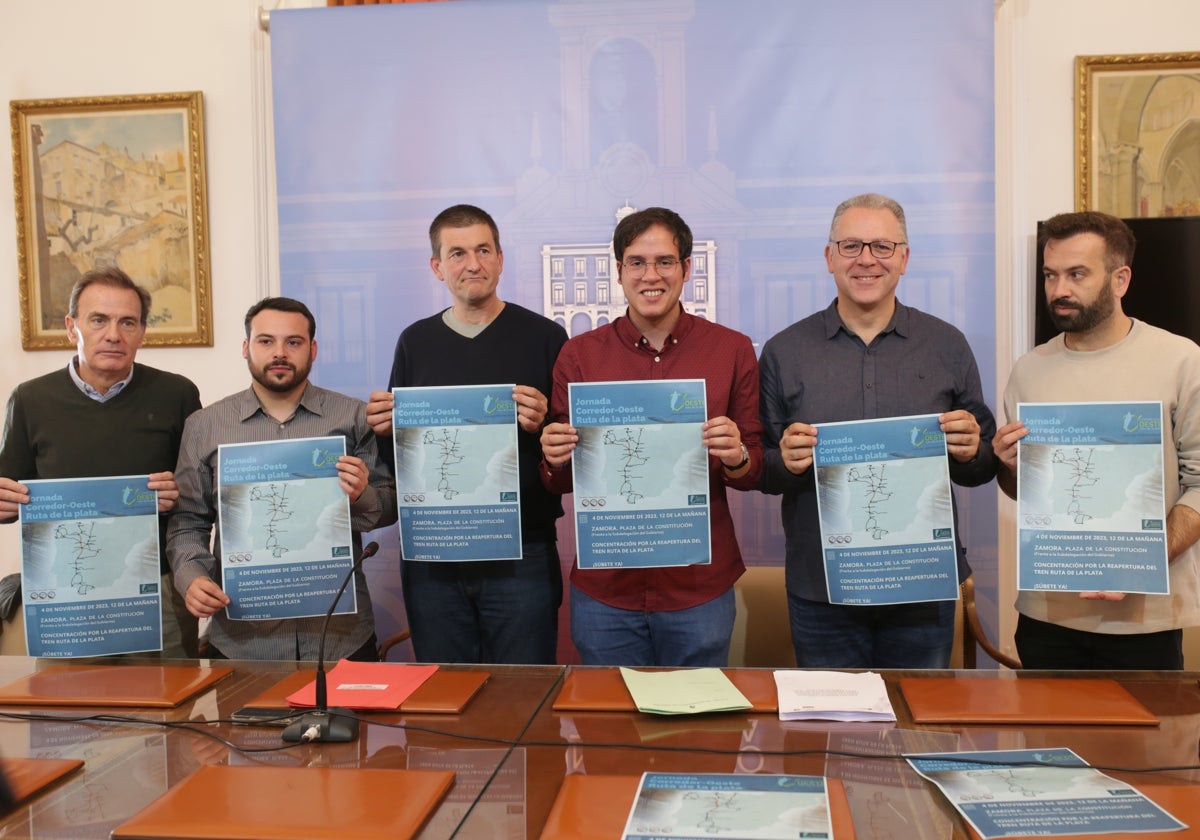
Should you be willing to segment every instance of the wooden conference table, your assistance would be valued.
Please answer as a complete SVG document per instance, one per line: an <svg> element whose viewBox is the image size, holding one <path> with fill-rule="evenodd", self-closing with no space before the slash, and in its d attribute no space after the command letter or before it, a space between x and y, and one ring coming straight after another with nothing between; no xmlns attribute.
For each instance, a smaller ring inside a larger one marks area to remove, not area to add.
<svg viewBox="0 0 1200 840"><path fill-rule="evenodd" d="M1061 674L1062 677L1112 676L1160 720L1156 726L988 724L915 724L897 684L904 677L947 677L985 681L990 691L1014 680L1057 675L990 671L884 672L898 720L895 724L783 722L771 712L665 717L622 711L554 710L554 704L571 670L558 666L484 666L490 678L461 714L367 713L358 740L348 744L307 744L276 752L245 753L188 730L133 723L0 720L0 756L82 758L85 766L0 820L0 838L57 837L100 838L204 764L270 764L292 767L366 767L448 769L457 773L454 785L419 836L424 839L540 838L566 779L587 781L580 790L599 797L601 819L585 813L577 824L557 824L556 840L595 836L607 819L622 822L629 805L620 794L642 771L801 773L840 779L858 838L967 838L963 823L940 795L898 760L860 757L917 752L1057 747L1068 747L1093 764L1135 768L1192 766L1200 762L1200 673ZM133 709L116 712L155 722L194 722L244 748L279 746L279 729L203 723L225 718L297 670L295 663L231 662L234 674L172 710ZM1177 786L1200 783L1198 772L1179 768L1145 775L1106 771L1137 786ZM0 657L0 686L59 663L18 657ZM31 710L60 718L99 710L74 707ZM29 709L5 705L0 713L23 713Z"/></svg>

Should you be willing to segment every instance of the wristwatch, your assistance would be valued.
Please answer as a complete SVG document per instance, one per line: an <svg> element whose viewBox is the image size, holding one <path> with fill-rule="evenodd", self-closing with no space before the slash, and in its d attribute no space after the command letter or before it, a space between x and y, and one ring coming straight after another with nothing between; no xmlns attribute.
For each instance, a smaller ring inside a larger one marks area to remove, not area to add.
<svg viewBox="0 0 1200 840"><path fill-rule="evenodd" d="M739 463L733 466L723 465L726 470L732 473L742 469L750 463L750 455L748 449L744 443L741 444L742 459Z"/></svg>

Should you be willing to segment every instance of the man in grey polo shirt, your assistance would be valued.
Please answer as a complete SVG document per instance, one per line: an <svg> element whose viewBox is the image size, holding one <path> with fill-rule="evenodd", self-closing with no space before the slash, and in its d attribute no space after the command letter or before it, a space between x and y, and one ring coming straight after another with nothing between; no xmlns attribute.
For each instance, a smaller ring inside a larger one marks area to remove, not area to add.
<svg viewBox="0 0 1200 840"><path fill-rule="evenodd" d="M984 401L976 362L963 334L952 325L898 302L895 291L909 259L905 216L898 202L876 193L849 198L835 210L825 256L838 290L831 306L783 330L765 345L760 360L761 410L766 467L760 490L783 495L782 514L786 540L786 578L792 639L798 666L828 668L946 668L953 643L954 601L877 606L833 605L828 599L812 464L820 423L939 413L948 448L951 481L967 487L989 482L997 471L991 443L995 430L994 416ZM960 578L970 574L961 543L958 548Z"/></svg>

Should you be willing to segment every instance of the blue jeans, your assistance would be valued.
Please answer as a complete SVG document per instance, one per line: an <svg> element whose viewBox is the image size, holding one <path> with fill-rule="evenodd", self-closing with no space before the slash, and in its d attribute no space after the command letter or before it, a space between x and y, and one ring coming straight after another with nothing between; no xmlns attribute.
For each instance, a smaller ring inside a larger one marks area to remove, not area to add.
<svg viewBox="0 0 1200 840"><path fill-rule="evenodd" d="M594 599L572 586L570 592L572 638L584 665L668 666L673 667L724 667L728 665L729 650L736 609L733 588L711 601L683 610L649 612L616 608Z"/></svg>
<svg viewBox="0 0 1200 840"><path fill-rule="evenodd" d="M847 606L807 600L788 593L788 604L792 640L798 668L948 668L954 640L955 601L945 601L879 606Z"/></svg>
<svg viewBox="0 0 1200 840"><path fill-rule="evenodd" d="M562 574L555 542L525 542L521 560L450 562L401 561L401 574L406 612L417 662L523 664L555 664L557 657L558 610L562 600Z"/></svg>

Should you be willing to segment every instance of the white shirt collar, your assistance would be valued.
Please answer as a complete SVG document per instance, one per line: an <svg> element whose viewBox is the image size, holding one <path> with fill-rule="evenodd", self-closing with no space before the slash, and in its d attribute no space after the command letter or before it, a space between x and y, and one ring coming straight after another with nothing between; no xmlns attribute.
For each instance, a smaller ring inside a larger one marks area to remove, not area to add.
<svg viewBox="0 0 1200 840"><path fill-rule="evenodd" d="M123 379L112 386L104 393L100 392L81 378L77 368L78 356L74 356L68 364L68 371L75 384L89 398L101 403L106 402L121 393L132 379L133 373L132 366L129 374Z"/></svg>

